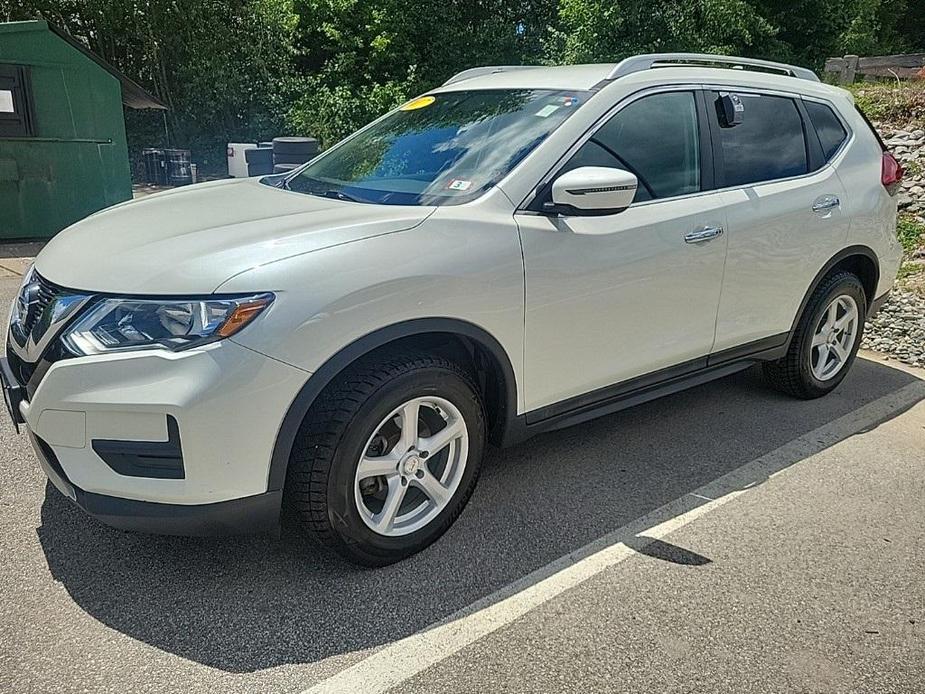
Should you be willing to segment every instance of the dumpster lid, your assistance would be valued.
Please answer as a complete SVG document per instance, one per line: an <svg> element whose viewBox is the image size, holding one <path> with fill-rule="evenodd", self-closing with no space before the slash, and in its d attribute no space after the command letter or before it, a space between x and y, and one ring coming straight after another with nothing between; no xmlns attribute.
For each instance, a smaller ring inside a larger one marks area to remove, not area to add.
<svg viewBox="0 0 925 694"><path fill-rule="evenodd" d="M87 48L84 44L64 30L44 20L19 21L18 22L0 23L0 32L31 31L47 29L92 60L118 80L121 86L122 101L125 106L136 109L155 109L168 110L167 106L134 81Z"/></svg>

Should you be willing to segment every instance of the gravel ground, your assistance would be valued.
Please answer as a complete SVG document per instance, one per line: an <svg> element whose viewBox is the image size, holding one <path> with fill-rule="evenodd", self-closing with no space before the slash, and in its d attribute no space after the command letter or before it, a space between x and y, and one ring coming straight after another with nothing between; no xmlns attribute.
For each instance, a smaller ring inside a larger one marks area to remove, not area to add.
<svg viewBox="0 0 925 694"><path fill-rule="evenodd" d="M867 324L866 331L862 344L863 348L884 353L904 363L919 367L925 366L925 298L915 293L899 290L894 293L875 318Z"/></svg>

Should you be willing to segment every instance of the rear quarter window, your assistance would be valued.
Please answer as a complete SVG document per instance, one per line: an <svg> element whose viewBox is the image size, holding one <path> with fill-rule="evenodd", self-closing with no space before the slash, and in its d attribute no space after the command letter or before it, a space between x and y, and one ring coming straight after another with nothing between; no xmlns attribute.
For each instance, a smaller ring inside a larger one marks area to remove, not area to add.
<svg viewBox="0 0 925 694"><path fill-rule="evenodd" d="M847 138L848 133L830 106L817 102L805 101L804 105L814 128L819 138L825 160L829 162Z"/></svg>

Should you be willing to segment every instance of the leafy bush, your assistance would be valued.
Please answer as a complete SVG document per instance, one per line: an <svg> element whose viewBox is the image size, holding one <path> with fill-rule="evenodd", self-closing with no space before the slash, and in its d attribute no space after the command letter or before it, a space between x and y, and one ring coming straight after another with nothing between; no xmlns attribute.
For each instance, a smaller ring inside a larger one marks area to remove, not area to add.
<svg viewBox="0 0 925 694"><path fill-rule="evenodd" d="M897 234L899 241L907 255L911 255L915 250L925 243L925 224L920 223L914 216L907 214L901 214L897 221Z"/></svg>
<svg viewBox="0 0 925 694"><path fill-rule="evenodd" d="M286 122L292 132L311 136L319 139L323 147L328 147L409 98L413 82L412 77L402 82L391 82L360 87L357 91L345 85L331 86L318 79L307 80L304 86L304 95L297 99L286 114Z"/></svg>
<svg viewBox="0 0 925 694"><path fill-rule="evenodd" d="M871 120L886 121L900 123L906 123L910 121L925 121L925 81L909 81L901 82L894 81L890 82L867 82L850 85L849 89L853 94L857 104Z"/></svg>

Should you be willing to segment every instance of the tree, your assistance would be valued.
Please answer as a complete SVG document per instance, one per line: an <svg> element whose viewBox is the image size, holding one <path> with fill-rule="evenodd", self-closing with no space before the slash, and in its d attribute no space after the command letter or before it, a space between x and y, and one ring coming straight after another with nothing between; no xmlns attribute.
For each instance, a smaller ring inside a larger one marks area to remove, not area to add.
<svg viewBox="0 0 925 694"><path fill-rule="evenodd" d="M470 2L393 0L296 0L295 9L299 17L296 44L296 63L305 79L304 94L290 112L289 122L329 144L408 97L434 87L465 67L489 64L517 64L540 61L543 54L543 40L549 23L555 16L555 2L476 0Z"/></svg>
<svg viewBox="0 0 925 694"><path fill-rule="evenodd" d="M169 106L168 117L172 145L191 148L199 161L215 168L223 164L226 141L239 138L253 139L278 132L282 128L285 94L280 88L291 69L292 37L296 24L291 0L66 0L16 0L6 15L13 19L43 17L73 35L101 57L138 82ZM165 144L161 114L146 112L127 112L129 143L134 151L143 146Z"/></svg>
<svg viewBox="0 0 925 694"><path fill-rule="evenodd" d="M547 46L547 58L553 62L577 63L584 62L612 62L633 54L653 52L688 51L752 55L766 53L772 45L775 28L745 0L704 0L682 3L671 0L616 0L612 2L599 2L595 0L562 0L559 4L558 25L551 30Z"/></svg>

